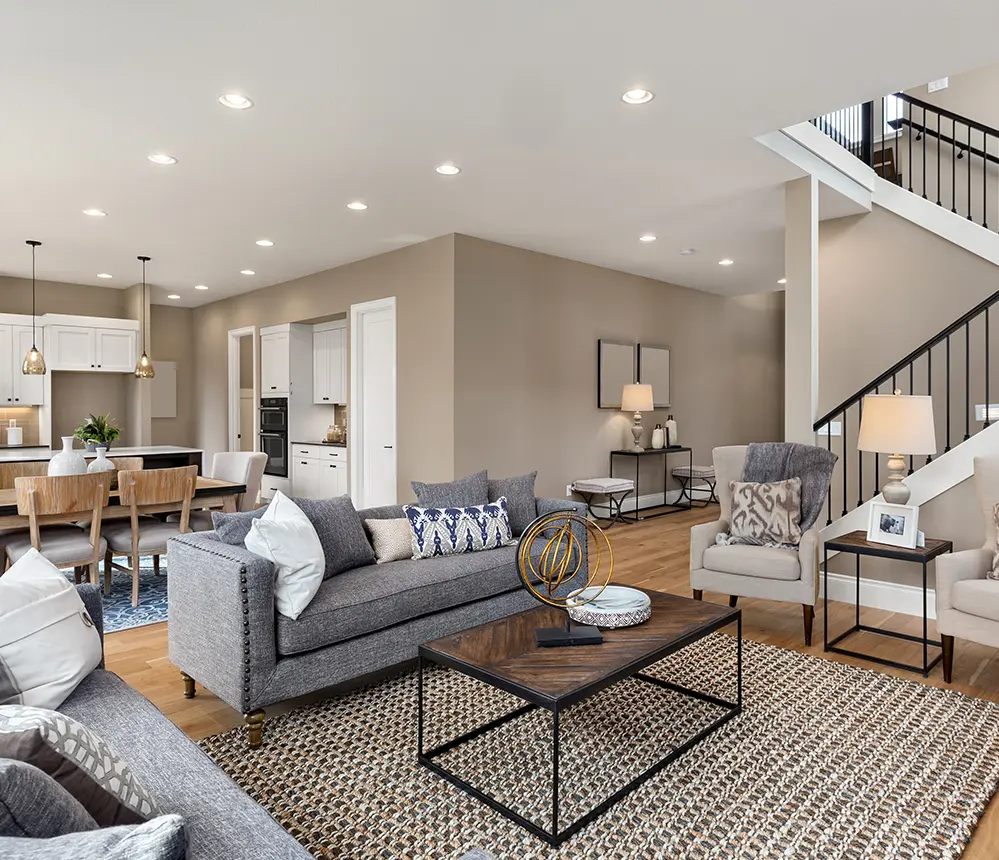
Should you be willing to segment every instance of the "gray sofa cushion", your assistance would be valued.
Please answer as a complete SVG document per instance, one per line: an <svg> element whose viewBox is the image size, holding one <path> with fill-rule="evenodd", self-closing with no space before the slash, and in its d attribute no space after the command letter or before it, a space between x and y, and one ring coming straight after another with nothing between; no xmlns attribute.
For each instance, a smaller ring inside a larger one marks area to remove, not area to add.
<svg viewBox="0 0 999 860"><path fill-rule="evenodd" d="M522 587L516 568L516 546L510 546L481 552L418 560L401 561L355 569L323 583L316 595L296 621L278 615L276 621L277 651L284 656L305 652L369 633L427 614L458 606Z"/></svg>
<svg viewBox="0 0 999 860"><path fill-rule="evenodd" d="M46 839L71 833L97 829L97 823L84 807L50 776L28 763L16 760L0 759L0 836Z"/></svg>
<svg viewBox="0 0 999 860"><path fill-rule="evenodd" d="M97 860L184 860L185 854L184 823L179 816L171 815L157 818L138 826L124 826L71 834L44 841L20 838L5 840L0 845L0 855L7 860Z"/></svg>
<svg viewBox="0 0 999 860"><path fill-rule="evenodd" d="M488 503L488 473L484 470L474 474L448 483L430 484L413 481L411 485L418 499L420 506L430 508L463 507L482 505Z"/></svg>
<svg viewBox="0 0 999 860"><path fill-rule="evenodd" d="M232 513L226 513L218 511L212 511L211 516L213 527L217 538L224 543L232 545L244 545L246 537L249 533L254 520L262 516L267 507L263 507L252 511Z"/></svg>
<svg viewBox="0 0 999 860"><path fill-rule="evenodd" d="M309 854L259 806L242 791L193 743L146 699L111 672L95 669L60 707L60 711L76 719L100 735L113 747L122 751L135 775L156 799L161 813L180 815L184 820L188 837L187 860L285 860L290 857L308 860Z"/></svg>
<svg viewBox="0 0 999 860"><path fill-rule="evenodd" d="M405 518L404 506L400 505L395 505L383 506L359 510L358 515L362 522L371 519L396 519Z"/></svg>
<svg viewBox="0 0 999 860"><path fill-rule="evenodd" d="M536 471L524 475L509 478L488 480L488 502L495 502L506 496L512 533L516 538L523 534L529 524L537 517L535 491Z"/></svg>
<svg viewBox="0 0 999 860"><path fill-rule="evenodd" d="M348 570L375 563L375 555L366 535L362 522L349 496L319 500L311 499L293 499L314 526L324 552L326 565L324 577L328 578Z"/></svg>

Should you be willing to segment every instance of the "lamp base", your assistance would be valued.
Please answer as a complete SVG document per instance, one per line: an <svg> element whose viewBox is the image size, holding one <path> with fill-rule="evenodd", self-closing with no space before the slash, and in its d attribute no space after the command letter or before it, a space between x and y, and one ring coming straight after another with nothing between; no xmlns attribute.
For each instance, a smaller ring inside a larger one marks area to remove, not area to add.
<svg viewBox="0 0 999 860"><path fill-rule="evenodd" d="M545 628L536 628L535 633L535 640L538 647L558 647L582 645L594 645L603 643L602 635L597 627L589 625L576 625L571 627Z"/></svg>
<svg viewBox="0 0 999 860"><path fill-rule="evenodd" d="M633 451L643 451L645 450L641 444L641 440L644 430L641 423L641 414L635 411L631 430L634 440Z"/></svg>
<svg viewBox="0 0 999 860"><path fill-rule="evenodd" d="M892 454L887 461L888 481L884 486L882 492L885 501L890 504L907 505L912 491L902 481L906 474L906 467L904 458L897 454Z"/></svg>

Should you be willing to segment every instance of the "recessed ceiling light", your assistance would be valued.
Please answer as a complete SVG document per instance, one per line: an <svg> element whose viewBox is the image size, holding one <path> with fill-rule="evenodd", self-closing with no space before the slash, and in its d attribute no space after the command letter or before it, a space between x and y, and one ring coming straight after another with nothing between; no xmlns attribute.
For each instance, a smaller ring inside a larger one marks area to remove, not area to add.
<svg viewBox="0 0 999 860"><path fill-rule="evenodd" d="M106 217L107 212L103 210L94 208L83 209L83 213L89 216L94 217Z"/></svg>
<svg viewBox="0 0 999 860"><path fill-rule="evenodd" d="M727 258L720 260L718 264L722 266L730 266L734 264L734 260Z"/></svg>
<svg viewBox="0 0 999 860"><path fill-rule="evenodd" d="M684 248L679 251L681 256L690 256L696 254L696 249L692 248Z"/></svg>
<svg viewBox="0 0 999 860"><path fill-rule="evenodd" d="M347 204L347 208L356 211L362 211L368 208L367 204L360 201L353 201Z"/></svg>
<svg viewBox="0 0 999 860"><path fill-rule="evenodd" d="M780 285L785 285L787 282L786 278L781 278L776 282Z"/></svg>
<svg viewBox="0 0 999 860"><path fill-rule="evenodd" d="M164 153L153 153L147 156L148 160L156 164L165 165L171 165L177 163L177 159L174 157Z"/></svg>
<svg viewBox="0 0 999 860"><path fill-rule="evenodd" d="M255 241L257 245L263 247L270 247L274 245L274 241L267 239L260 239Z"/></svg>
<svg viewBox="0 0 999 860"><path fill-rule="evenodd" d="M639 241L649 243L656 241L657 237L653 234L645 234L639 237Z"/></svg>
<svg viewBox="0 0 999 860"><path fill-rule="evenodd" d="M168 293L167 298L171 300L176 300L180 298L181 297L177 294L169 294Z"/></svg>
<svg viewBox="0 0 999 860"><path fill-rule="evenodd" d="M246 269L240 271L240 274L245 275L254 275L256 274L254 270Z"/></svg>
<svg viewBox="0 0 999 860"><path fill-rule="evenodd" d="M112 279L114 275L107 273L99 273L95 276L102 279Z"/></svg>
<svg viewBox="0 0 999 860"><path fill-rule="evenodd" d="M449 176L460 174L460 168L452 163L444 163L435 168L438 174Z"/></svg>
<svg viewBox="0 0 999 860"><path fill-rule="evenodd" d="M633 105L638 105L647 103L654 99L655 95L651 91L640 88L636 88L628 91L622 95L622 99L625 103Z"/></svg>
<svg viewBox="0 0 999 860"><path fill-rule="evenodd" d="M253 107L254 103L251 99L243 95L235 93L227 93L219 96L218 100L221 105L238 110L244 110Z"/></svg>
<svg viewBox="0 0 999 860"><path fill-rule="evenodd" d="M194 289L197 290L203 291L208 290L208 286L207 285L199 284L200 285L195 285Z"/></svg>

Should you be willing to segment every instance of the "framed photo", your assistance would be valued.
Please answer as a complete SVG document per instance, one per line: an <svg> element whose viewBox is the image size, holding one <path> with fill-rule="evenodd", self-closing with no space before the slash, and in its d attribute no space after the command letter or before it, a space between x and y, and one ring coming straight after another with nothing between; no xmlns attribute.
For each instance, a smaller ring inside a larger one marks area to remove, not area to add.
<svg viewBox="0 0 999 860"><path fill-rule="evenodd" d="M871 509L867 537L867 541L912 549L917 546L918 526L918 507L914 506L883 503L873 503Z"/></svg>
<svg viewBox="0 0 999 860"><path fill-rule="evenodd" d="M669 347L640 344L638 346L638 382L652 385L654 396L655 409L671 407L671 374L670 351Z"/></svg>
<svg viewBox="0 0 999 860"><path fill-rule="evenodd" d="M636 346L632 343L621 343L598 338L597 344L598 363L597 386L597 396L598 408L620 410L624 386L636 382Z"/></svg>

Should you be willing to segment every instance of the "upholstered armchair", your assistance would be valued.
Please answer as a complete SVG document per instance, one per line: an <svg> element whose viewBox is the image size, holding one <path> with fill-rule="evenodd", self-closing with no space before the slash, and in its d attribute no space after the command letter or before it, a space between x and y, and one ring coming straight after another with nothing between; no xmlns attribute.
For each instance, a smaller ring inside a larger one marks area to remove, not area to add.
<svg viewBox="0 0 999 860"><path fill-rule="evenodd" d="M944 680L951 683L955 637L995 648L999 647L999 581L986 578L992 568L997 539L997 530L993 511L999 499L999 458L979 458L974 459L974 479L985 521L985 540L983 547L939 556L936 560L936 605L937 629L942 643Z"/></svg>
<svg viewBox="0 0 999 860"><path fill-rule="evenodd" d="M690 576L694 599L700 600L704 590L730 594L730 606L735 606L739 596L802 604L805 645L811 645L814 611L817 589L819 530L817 525L804 533L797 550L739 544L724 546L716 545L715 540L718 534L728 531L732 507L731 481L740 480L747 453L747 446L727 446L713 449L713 459L717 481L717 493L720 505L720 519L716 522L697 525L691 528Z"/></svg>

